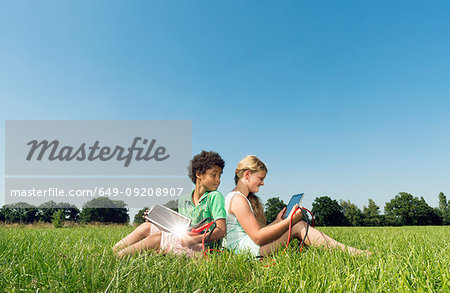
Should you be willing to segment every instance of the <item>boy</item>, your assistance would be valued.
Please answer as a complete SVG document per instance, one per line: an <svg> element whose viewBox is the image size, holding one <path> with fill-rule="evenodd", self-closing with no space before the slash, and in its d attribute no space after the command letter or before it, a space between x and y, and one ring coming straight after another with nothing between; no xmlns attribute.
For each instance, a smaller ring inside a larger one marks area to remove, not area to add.
<svg viewBox="0 0 450 293"><path fill-rule="evenodd" d="M189 169L189 176L195 185L195 189L189 194L183 196L179 199L178 206L179 213L189 217L192 221L191 225L195 225L205 218L213 218L216 222L216 227L209 237L209 241L217 241L222 239L226 233L226 215L224 197L216 190L220 184L220 179L225 163L218 153L210 151L203 151L195 156L190 163ZM202 250L202 241L203 235L196 235L192 236L187 233L180 238L170 233L160 230L149 222L145 222L139 226L131 233L116 244L113 248L118 257L123 257L127 255L145 251L151 249L160 249L164 253L172 252L178 254L184 254L191 256L197 252Z"/></svg>

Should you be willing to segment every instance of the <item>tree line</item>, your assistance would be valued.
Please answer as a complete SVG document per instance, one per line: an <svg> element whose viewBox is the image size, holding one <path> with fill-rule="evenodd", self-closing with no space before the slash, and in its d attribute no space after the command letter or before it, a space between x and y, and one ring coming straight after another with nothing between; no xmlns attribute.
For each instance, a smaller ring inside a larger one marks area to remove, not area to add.
<svg viewBox="0 0 450 293"><path fill-rule="evenodd" d="M380 214L380 207L376 205L372 199L368 199L368 205L364 206L362 210L348 200L342 200L338 201L327 196L323 196L315 198L311 211L314 216L315 224L319 226L397 226L420 225L450 225L450 202L442 192L438 195L439 201L439 207L433 208L427 204L423 197L419 198L405 192L401 192L384 205L384 214ZM274 197L267 200L265 213L268 223L274 221L279 211L286 206L278 197Z"/></svg>
<svg viewBox="0 0 450 293"><path fill-rule="evenodd" d="M418 225L450 225L450 202L442 192L438 195L439 201L439 207L432 208L425 201L423 197L419 198L405 192L401 192L384 205L384 214L381 214L380 209L372 199L368 199L368 205L364 206L362 210L348 200L342 200L338 201L327 196L316 197L312 205L312 212L314 216L316 225L321 226L395 226ZM0 222L13 223L32 223L39 222L52 223L57 227L61 227L65 221L71 222L90 223L94 222L127 224L129 220L128 210L124 201L115 201L105 197L98 197L84 204L81 212L76 206L65 203L57 203L50 201L37 206L22 202L6 205L0 208ZM281 209L287 205L277 197L269 198L265 205L265 212L267 223L273 222ZM144 207L134 216L134 224L141 224L144 220L141 216L149 207ZM173 200L164 204L177 212L177 200Z"/></svg>
<svg viewBox="0 0 450 293"><path fill-rule="evenodd" d="M5 205L0 210L0 221L7 223L19 223L26 224L39 222L52 223L57 227L61 227L64 222L71 222L90 223L94 222L111 223L129 223L128 209L123 201L115 201L105 197L98 197L85 203L81 211L76 206L65 203L56 203L52 201L46 202L36 207L25 202L21 202Z"/></svg>

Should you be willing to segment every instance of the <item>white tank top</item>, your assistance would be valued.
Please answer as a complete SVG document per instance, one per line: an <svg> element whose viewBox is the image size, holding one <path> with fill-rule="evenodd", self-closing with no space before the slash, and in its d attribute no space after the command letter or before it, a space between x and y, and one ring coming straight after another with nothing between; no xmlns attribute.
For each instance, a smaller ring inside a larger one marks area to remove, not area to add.
<svg viewBox="0 0 450 293"><path fill-rule="evenodd" d="M231 214L229 211L231 201L233 197L237 195L242 196L246 199L253 214L253 210L249 201L246 197L239 192L233 191L226 196L225 201L226 218L227 228L227 232L226 236L224 240L224 246L229 249L233 250L237 252L248 251L254 256L259 256L259 245L255 244L242 227L239 222L235 215Z"/></svg>

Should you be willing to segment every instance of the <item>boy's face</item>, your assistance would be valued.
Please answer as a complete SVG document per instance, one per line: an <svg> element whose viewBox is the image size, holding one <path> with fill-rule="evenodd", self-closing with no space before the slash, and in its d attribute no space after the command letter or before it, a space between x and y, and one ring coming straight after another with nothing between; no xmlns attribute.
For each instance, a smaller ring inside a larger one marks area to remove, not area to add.
<svg viewBox="0 0 450 293"><path fill-rule="evenodd" d="M222 174L222 169L216 165L211 168L206 170L207 171L203 174L197 174L197 184L201 184L207 191L213 191L217 190L217 189L220 184L220 178Z"/></svg>

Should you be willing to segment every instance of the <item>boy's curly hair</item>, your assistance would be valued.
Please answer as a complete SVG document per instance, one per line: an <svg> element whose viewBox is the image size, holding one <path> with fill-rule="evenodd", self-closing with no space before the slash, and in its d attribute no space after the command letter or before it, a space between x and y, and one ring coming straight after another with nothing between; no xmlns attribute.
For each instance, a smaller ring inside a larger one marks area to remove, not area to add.
<svg viewBox="0 0 450 293"><path fill-rule="evenodd" d="M224 161L218 153L211 151L207 152L202 149L202 152L194 156L190 163L188 168L189 176L194 184L196 183L196 176L197 172L200 174L205 174L206 170L210 169L215 166L217 166L223 169L225 165Z"/></svg>

